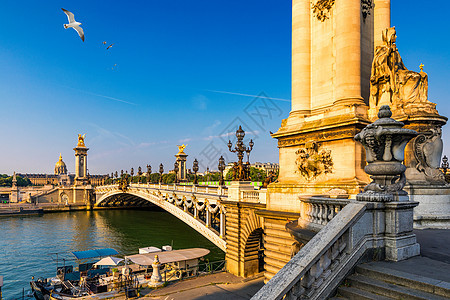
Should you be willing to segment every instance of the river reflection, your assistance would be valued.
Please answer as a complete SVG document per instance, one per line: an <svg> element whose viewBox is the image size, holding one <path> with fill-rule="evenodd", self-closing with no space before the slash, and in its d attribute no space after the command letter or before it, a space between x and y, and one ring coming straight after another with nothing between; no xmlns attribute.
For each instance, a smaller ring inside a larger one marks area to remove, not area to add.
<svg viewBox="0 0 450 300"><path fill-rule="evenodd" d="M29 283L31 276L42 277L55 276L56 263L51 260L50 253L58 252L63 253L62 257L72 258L69 252L100 248L113 248L119 251L120 255L134 254L138 252L138 248L150 246L160 247L173 244L174 249L197 247L206 248L212 252L206 257L211 261L224 259L225 253L183 222L164 211L126 210L101 210L97 211L90 211L46 214L42 216L24 217L10 217L0 218L0 275L4 275L3 299L10 299L22 297L22 289L29 290Z"/></svg>

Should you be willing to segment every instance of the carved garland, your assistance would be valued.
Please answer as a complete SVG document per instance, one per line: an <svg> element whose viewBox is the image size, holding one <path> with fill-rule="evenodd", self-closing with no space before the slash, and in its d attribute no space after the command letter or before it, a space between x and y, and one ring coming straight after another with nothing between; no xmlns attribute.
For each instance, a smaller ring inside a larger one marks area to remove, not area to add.
<svg viewBox="0 0 450 300"><path fill-rule="evenodd" d="M323 22L327 19L329 19L329 14L333 5L334 5L335 1L336 0L319 0L314 3L312 3L312 10L313 14L319 21Z"/></svg>
<svg viewBox="0 0 450 300"><path fill-rule="evenodd" d="M371 0L361 0L361 9L364 22L365 21L367 16L370 15L371 11L374 6L373 1Z"/></svg>

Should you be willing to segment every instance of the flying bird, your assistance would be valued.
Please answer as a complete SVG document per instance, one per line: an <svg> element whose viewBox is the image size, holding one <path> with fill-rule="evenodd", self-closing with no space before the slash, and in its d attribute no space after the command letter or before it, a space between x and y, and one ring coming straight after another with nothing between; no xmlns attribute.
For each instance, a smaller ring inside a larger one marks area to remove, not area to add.
<svg viewBox="0 0 450 300"><path fill-rule="evenodd" d="M107 42L105 41L103 41L103 45L106 45Z"/></svg>
<svg viewBox="0 0 450 300"><path fill-rule="evenodd" d="M109 45L106 49L107 50L113 46L115 44L113 43Z"/></svg>
<svg viewBox="0 0 450 300"><path fill-rule="evenodd" d="M68 18L69 24L65 24L63 25L65 29L70 28L72 28L77 31L78 34L84 43L84 34L83 30L79 25L83 24L74 20L74 14L69 11L62 8L62 9L67 16Z"/></svg>

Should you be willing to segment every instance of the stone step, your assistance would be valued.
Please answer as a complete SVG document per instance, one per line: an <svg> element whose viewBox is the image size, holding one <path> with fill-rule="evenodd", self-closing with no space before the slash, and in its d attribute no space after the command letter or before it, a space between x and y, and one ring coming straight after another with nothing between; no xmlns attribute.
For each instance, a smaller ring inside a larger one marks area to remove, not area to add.
<svg viewBox="0 0 450 300"><path fill-rule="evenodd" d="M408 273L381 266L379 263L374 262L359 265L355 268L357 273L385 282L403 286L409 288L445 297L450 298L450 283L445 281L422 276L416 274ZM448 267L447 270L441 270L445 272L448 271Z"/></svg>
<svg viewBox="0 0 450 300"><path fill-rule="evenodd" d="M449 298L436 295L422 291L382 281L360 274L355 273L347 278L347 279L351 287L363 290L381 295L386 297L390 297L396 299L404 299L427 300L443 300Z"/></svg>
<svg viewBox="0 0 450 300"><path fill-rule="evenodd" d="M359 300L359 299L366 300L391 300L392 298L387 297L383 296L363 290L352 287L342 286L342 285L338 288L337 295L338 299L342 299Z"/></svg>

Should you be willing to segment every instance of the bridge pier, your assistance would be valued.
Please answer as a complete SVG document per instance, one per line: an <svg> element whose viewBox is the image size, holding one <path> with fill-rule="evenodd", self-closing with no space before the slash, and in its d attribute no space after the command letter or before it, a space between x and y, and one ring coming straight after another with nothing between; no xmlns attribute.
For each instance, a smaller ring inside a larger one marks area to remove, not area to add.
<svg viewBox="0 0 450 300"><path fill-rule="evenodd" d="M246 198L242 197L244 192L255 192L249 182L232 182L228 192L228 200L222 202L226 209L226 219L225 224L227 248L226 253L227 271L235 275L243 277L250 277L263 271L264 267L263 257L262 253L263 249L263 235L262 218L256 214L257 211L265 208L265 204L260 202L256 199Z"/></svg>

